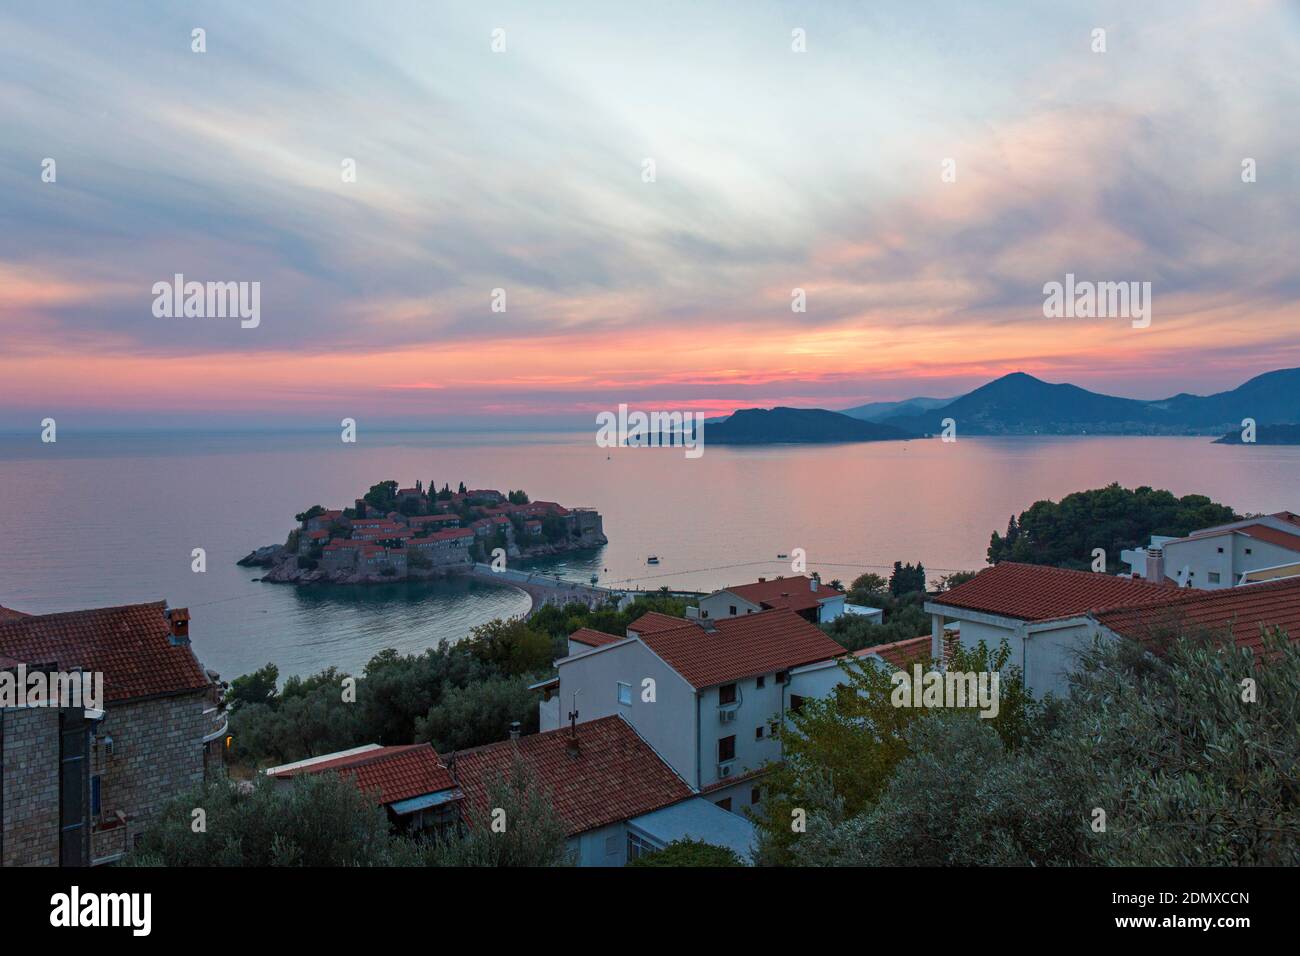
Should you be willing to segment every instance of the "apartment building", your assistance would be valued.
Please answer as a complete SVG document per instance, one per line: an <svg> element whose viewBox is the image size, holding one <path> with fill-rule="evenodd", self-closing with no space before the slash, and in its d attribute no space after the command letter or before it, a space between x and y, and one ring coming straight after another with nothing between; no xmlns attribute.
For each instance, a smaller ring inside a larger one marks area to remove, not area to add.
<svg viewBox="0 0 1300 956"><path fill-rule="evenodd" d="M786 607L732 617L689 621L651 611L631 623L623 638L583 629L570 636L569 656L556 662L559 676L537 686L545 692L539 711L542 731L555 730L577 713L580 721L612 716L622 716L690 786L720 806L733 811L762 799L757 780L766 764L782 759L780 734L791 699L790 674L793 668L842 656L846 652L809 621Z"/></svg>

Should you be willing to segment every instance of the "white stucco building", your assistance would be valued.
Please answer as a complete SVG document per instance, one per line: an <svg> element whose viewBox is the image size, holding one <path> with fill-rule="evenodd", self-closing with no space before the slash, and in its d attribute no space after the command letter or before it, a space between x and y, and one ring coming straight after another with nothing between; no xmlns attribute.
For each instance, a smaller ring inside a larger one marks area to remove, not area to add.
<svg viewBox="0 0 1300 956"><path fill-rule="evenodd" d="M846 612L846 595L842 592L822 584L817 576L796 575L791 577L759 578L756 582L728 587L700 599L697 607L688 608L688 618L702 620L714 620L747 615L778 608L791 610L812 623L819 624L835 620ZM877 609L864 608L854 613L871 612Z"/></svg>
<svg viewBox="0 0 1300 956"><path fill-rule="evenodd" d="M958 621L960 645L975 649L981 641L994 651L1007 639L1011 650L1011 663L1022 668L1026 685L1036 696L1066 691L1066 676L1074 666L1079 650L1090 645L1097 628L1089 613L1100 609L1162 603L1181 594L1172 584L1158 584L1116 576L1004 561L923 605L932 621L931 650L936 659L943 659L945 626Z"/></svg>
<svg viewBox="0 0 1300 956"><path fill-rule="evenodd" d="M1121 558L1130 568L1129 576L1158 583L1167 581L1188 587L1209 590L1234 587L1251 580L1247 575L1266 569L1289 566L1300 561L1300 516L1288 510L1199 530L1185 537L1153 536L1147 547L1121 552Z"/></svg>
<svg viewBox="0 0 1300 956"><path fill-rule="evenodd" d="M791 671L803 665L843 656L844 650L811 623L789 609L779 608L738 616L694 621L651 612L632 622L623 638L582 630L570 637L570 655L556 662L559 676L541 685L546 697L540 704L541 731L562 727L575 712L578 722L621 715L692 788L732 812L762 799L756 778L767 763L782 759L780 732L793 693Z"/></svg>

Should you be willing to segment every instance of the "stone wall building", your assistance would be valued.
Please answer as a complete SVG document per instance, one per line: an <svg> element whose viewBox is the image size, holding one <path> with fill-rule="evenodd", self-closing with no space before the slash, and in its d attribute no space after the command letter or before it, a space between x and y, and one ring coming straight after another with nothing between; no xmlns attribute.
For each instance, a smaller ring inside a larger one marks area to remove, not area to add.
<svg viewBox="0 0 1300 956"><path fill-rule="evenodd" d="M124 855L166 802L213 774L222 773L226 726L216 675L204 671L190 647L188 611L157 603L0 619L0 670L34 669L103 674L103 699L94 708L82 700L0 708L0 862L4 865L82 865L114 862Z"/></svg>

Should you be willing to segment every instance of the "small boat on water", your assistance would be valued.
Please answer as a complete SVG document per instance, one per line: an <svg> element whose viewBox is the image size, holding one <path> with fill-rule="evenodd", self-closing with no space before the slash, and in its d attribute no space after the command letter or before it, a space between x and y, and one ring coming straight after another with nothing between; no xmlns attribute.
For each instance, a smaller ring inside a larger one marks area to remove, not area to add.
<svg viewBox="0 0 1300 956"><path fill-rule="evenodd" d="M647 564L656 565L660 563L660 557L652 555L647 558Z"/></svg>

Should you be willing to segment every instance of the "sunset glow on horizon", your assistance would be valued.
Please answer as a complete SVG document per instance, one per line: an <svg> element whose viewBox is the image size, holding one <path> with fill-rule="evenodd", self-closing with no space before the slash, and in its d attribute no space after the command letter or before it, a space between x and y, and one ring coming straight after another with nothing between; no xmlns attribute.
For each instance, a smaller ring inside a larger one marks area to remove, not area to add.
<svg viewBox="0 0 1300 956"><path fill-rule="evenodd" d="M795 11L778 4L676 5L557 14L522 5L390 4L383 14L325 2L300 21L274 7L184 10L167 3L129 32L115 29L113 12L68 3L34 16L0 14L0 427L27 427L47 413L143 424L162 414L238 424L269 415L307 423L351 415L395 422L454 419L584 420L621 402L723 413L745 406L844 407L869 401L953 396L1013 370L1137 399L1225 390L1270 369L1300 366L1300 177L1296 174L1300 16L1292 4L1260 2L1126 5L1010 4L992 13L957 3ZM1044 319L1042 286L1069 273L1097 281L1151 282L1154 320L1143 330L1121 319ZM238 319L155 316L151 287L178 274L200 282L260 282L261 324L241 329ZM807 30L807 53L791 52L791 29ZM1105 54L1089 49L1093 28L1107 30ZM207 52L191 51L193 27L206 30ZM794 289L806 294L807 312L791 312ZM44 159L57 161L57 179L42 181ZM1241 178L1246 157L1259 169L1255 183ZM490 49L493 29L505 30L505 50ZM507 293L506 311L491 310L495 289ZM940 178L951 157L956 181Z"/></svg>

